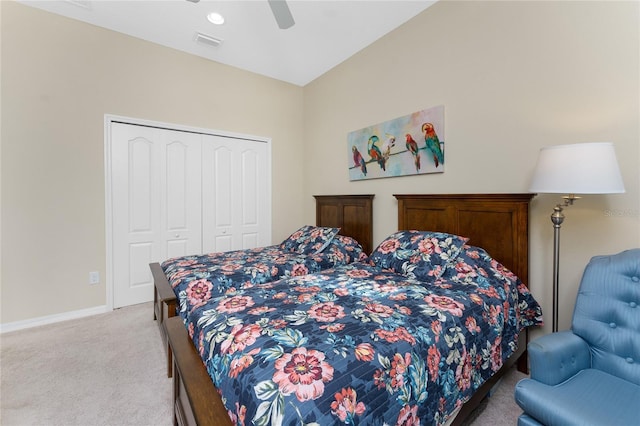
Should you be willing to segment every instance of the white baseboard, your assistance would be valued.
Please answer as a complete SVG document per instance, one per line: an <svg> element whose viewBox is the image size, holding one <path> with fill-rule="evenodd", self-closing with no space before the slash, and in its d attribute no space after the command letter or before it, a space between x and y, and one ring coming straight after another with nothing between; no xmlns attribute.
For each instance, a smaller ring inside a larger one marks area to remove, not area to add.
<svg viewBox="0 0 640 426"><path fill-rule="evenodd" d="M40 317L26 320L3 324L0 324L0 334L49 324L55 323L68 320L76 319L99 314L105 313L110 311L107 305L103 305L90 308L74 311Z"/></svg>

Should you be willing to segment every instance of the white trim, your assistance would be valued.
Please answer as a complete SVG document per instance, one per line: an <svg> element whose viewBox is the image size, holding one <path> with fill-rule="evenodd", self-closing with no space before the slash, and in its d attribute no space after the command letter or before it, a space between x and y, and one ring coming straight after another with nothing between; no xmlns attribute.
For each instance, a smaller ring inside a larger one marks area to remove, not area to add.
<svg viewBox="0 0 640 426"><path fill-rule="evenodd" d="M106 263L105 279L106 303L109 310L113 310L113 281L112 272L113 268L112 241L113 226L112 215L111 162L112 164L111 153L111 126L114 116L105 115L104 136L104 159L105 181L105 219Z"/></svg>
<svg viewBox="0 0 640 426"><path fill-rule="evenodd" d="M266 220L269 225L266 240L270 245L272 240L272 142L271 138L196 127L121 116L110 114L104 114L104 157L105 179L105 218L106 262L105 284L106 288L106 309L109 311L113 310L114 303L113 272L113 232L112 213L111 162L111 126L112 122L163 128L173 130L239 139L250 140L267 144L268 168L267 172L269 193L267 197Z"/></svg>
<svg viewBox="0 0 640 426"><path fill-rule="evenodd" d="M0 334L39 326L56 323L64 321L86 317L94 315L106 313L111 311L106 304L101 306L74 311L34 318L26 320L3 324L0 324Z"/></svg>
<svg viewBox="0 0 640 426"><path fill-rule="evenodd" d="M270 143L271 142L271 138L239 133L197 127L177 124L173 123L161 122L115 115L109 114L105 114L105 127L115 121L127 124L164 128L165 129L181 131L193 133L199 133L217 136L250 140L259 142Z"/></svg>

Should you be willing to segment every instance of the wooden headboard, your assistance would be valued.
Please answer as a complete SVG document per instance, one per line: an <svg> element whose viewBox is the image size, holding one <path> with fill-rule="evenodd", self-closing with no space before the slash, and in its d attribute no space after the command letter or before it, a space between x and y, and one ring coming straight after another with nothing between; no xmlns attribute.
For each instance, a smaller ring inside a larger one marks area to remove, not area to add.
<svg viewBox="0 0 640 426"><path fill-rule="evenodd" d="M489 254L517 275L524 283L528 283L528 225L529 203L534 194L526 193L522 194L445 194L423 195L394 195L398 202L398 230L417 230L445 232L471 238L467 244L484 248Z"/></svg>
<svg viewBox="0 0 640 426"><path fill-rule="evenodd" d="M316 202L316 226L338 227L341 228L340 234L354 238L361 244L366 254L370 254L372 250L373 238L373 226L372 203L374 195L369 194L365 195L314 195Z"/></svg>

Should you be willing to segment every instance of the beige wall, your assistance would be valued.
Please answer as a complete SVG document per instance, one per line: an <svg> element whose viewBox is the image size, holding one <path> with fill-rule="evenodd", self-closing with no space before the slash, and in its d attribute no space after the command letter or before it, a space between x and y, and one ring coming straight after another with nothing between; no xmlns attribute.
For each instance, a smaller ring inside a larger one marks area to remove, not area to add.
<svg viewBox="0 0 640 426"><path fill-rule="evenodd" d="M313 194L374 193L375 243L396 229L397 219L393 193L525 192L540 146L604 140L614 141L628 193L622 195L588 196L567 210L562 233L562 295L561 326L568 326L581 269L591 256L640 246L640 208L639 7L637 2L441 2L302 89L4 0L0 4L2 47L2 272L2 324L105 304L105 286L89 287L86 282L91 269L105 274L103 118L106 113L263 136L273 138L273 241L282 240L296 224L314 221ZM447 164L445 174L348 182L346 134L350 131L436 105L445 105ZM531 211L531 288L550 313L552 227L548 216L559 197L542 194L534 199Z"/></svg>
<svg viewBox="0 0 640 426"><path fill-rule="evenodd" d="M302 166L302 88L226 66L110 31L11 2L1 1L2 62L2 274L1 323L7 323L106 305L105 275L106 271L104 153L104 114L111 114L272 138L273 193L272 198L272 239L281 242L291 231L292 226L303 224L303 206L289 201L303 199ZM88 286L88 272L100 271L103 283L97 286Z"/></svg>
<svg viewBox="0 0 640 426"><path fill-rule="evenodd" d="M542 2L444 1L436 5L305 87L305 158L313 159L305 169L308 193L374 193L374 241L378 243L397 228L395 193L421 193L526 192L540 147L566 143L614 141L627 191L625 195L589 195L565 211L567 217L562 228L560 328L568 328L577 288L584 265L593 255L611 253L640 246L639 27L639 4L635 2ZM348 132L437 105L445 105L446 153L446 173L439 174L348 182L346 136ZM530 287L546 311L550 330L553 229L549 217L560 197L540 194L532 201L530 231ZM306 219L313 218L313 202L306 202Z"/></svg>

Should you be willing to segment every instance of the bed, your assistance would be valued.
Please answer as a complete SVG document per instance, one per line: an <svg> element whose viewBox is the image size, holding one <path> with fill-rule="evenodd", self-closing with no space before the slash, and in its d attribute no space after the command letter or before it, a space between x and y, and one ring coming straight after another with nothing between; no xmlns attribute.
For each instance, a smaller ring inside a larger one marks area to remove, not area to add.
<svg viewBox="0 0 640 426"><path fill-rule="evenodd" d="M312 274L275 281L212 296L202 308L194 311L185 325L181 317L168 319L165 324L174 362L174 423L179 424L256 424L323 424L358 423L377 424L460 423L482 399L503 372L523 355L527 336L521 328L542 323L540 308L526 289L528 217L529 194L501 194L493 195L398 195L398 229L435 230L431 232L401 231L386 238L365 262L357 262ZM498 261L480 246L498 249L504 257ZM432 257L419 257L425 246ZM517 267L522 280L513 274Z"/></svg>
<svg viewBox="0 0 640 426"><path fill-rule="evenodd" d="M316 195L316 227L308 226L299 229L281 244L251 249L177 257L150 265L154 283L154 318L158 324L167 354L167 375L172 376L172 362L164 327L165 319L180 313L184 319L201 293L225 291L231 287L237 287L246 283L262 283L290 276L313 272L358 260L361 255L370 253L372 240L372 205L373 195ZM199 285L206 276L209 289ZM334 232L340 233L334 238Z"/></svg>

